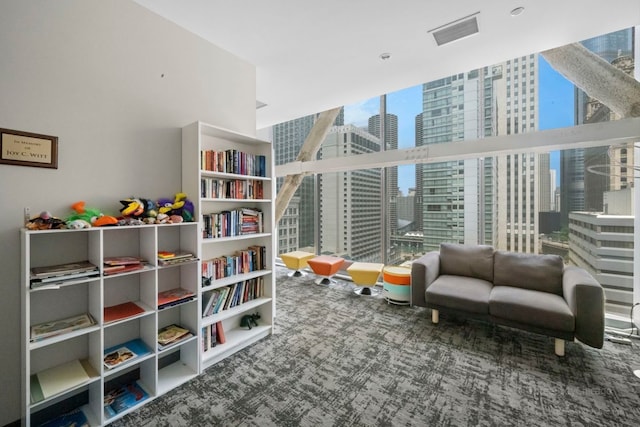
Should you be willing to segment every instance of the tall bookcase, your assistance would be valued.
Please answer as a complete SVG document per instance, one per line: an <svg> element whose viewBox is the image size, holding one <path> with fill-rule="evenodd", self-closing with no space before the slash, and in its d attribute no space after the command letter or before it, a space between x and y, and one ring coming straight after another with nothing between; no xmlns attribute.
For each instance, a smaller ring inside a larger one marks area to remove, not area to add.
<svg viewBox="0 0 640 427"><path fill-rule="evenodd" d="M196 259L162 267L157 259L158 251L185 251L197 254L199 250L198 223L193 223L96 228L72 230L21 231L22 250L23 348L22 384L23 426L37 425L76 408L81 408L92 426L106 425L154 398L197 376L200 371L199 329L201 320L199 308L200 262ZM100 268L94 277L84 277L32 288L31 277L32 268L79 262L86 260ZM93 325L41 339L32 339L31 326L67 319L86 312L96 321ZM148 395L145 399L115 414L106 412L104 405L105 396L113 390L130 383L135 383ZM139 339L146 351L138 351L138 356L111 368L103 363L105 350ZM178 324L192 332L194 336L160 350L157 342L158 330L170 324ZM105 275L104 262L108 257L137 257L145 260L144 267L133 271ZM158 308L158 293L180 287L196 295L192 300L166 308ZM105 308L132 302L141 309L138 314L106 322ZM64 367L80 362L87 378L75 378L77 369L70 374Z"/></svg>
<svg viewBox="0 0 640 427"><path fill-rule="evenodd" d="M273 333L273 322L275 314L274 240L275 218L274 198L275 194L274 169L271 143L200 122L195 122L182 129L182 189L195 202L195 218L199 221L198 248L202 266L202 282L199 289L201 369L205 369L243 348ZM213 294L222 292L223 288L239 289L239 303L225 308L224 305L214 312L207 312L207 303ZM218 323L224 331L225 343L217 342L208 336ZM257 325L247 325L247 316L258 314ZM208 266L222 266L220 273L214 276ZM259 265L252 262L257 257L262 261Z"/></svg>

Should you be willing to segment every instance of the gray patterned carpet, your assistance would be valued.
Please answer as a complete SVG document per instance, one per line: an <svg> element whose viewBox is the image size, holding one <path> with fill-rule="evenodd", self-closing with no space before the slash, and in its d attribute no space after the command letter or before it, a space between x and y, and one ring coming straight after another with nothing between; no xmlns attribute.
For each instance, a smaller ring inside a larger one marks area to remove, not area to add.
<svg viewBox="0 0 640 427"><path fill-rule="evenodd" d="M565 358L555 356L551 338L472 321L459 320L442 315L440 325L432 326L428 310L390 305L380 298L359 297L350 292L348 283L327 288L313 284L313 276L297 279L286 278L287 270L279 269L277 280L277 314L275 334L210 368L200 377L157 399L111 425L118 426L559 426L640 426L640 379L633 376L632 369L640 369L640 340L631 346L606 342L602 351L576 343L567 343Z"/></svg>

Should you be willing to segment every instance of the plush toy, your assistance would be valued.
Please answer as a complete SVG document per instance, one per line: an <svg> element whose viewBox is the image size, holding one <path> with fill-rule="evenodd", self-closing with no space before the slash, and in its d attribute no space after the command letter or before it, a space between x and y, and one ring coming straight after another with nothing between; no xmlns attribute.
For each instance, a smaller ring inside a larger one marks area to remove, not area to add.
<svg viewBox="0 0 640 427"><path fill-rule="evenodd" d="M65 228L65 221L61 219L53 217L48 211L42 211L39 216L29 219L25 226L27 229L32 230L59 229Z"/></svg>
<svg viewBox="0 0 640 427"><path fill-rule="evenodd" d="M117 219L112 216L105 216L100 210L93 208L85 208L85 201L78 201L70 207L76 212L65 219L68 228L87 228L87 223L91 227L107 226L112 225L117 225Z"/></svg>
<svg viewBox="0 0 640 427"><path fill-rule="evenodd" d="M193 222L194 214L194 206L192 202L187 199L187 195L181 192L176 194L174 199L163 198L158 200L158 212L160 213L169 215L170 217L175 216L181 217L183 222ZM174 217L173 222L178 221Z"/></svg>
<svg viewBox="0 0 640 427"><path fill-rule="evenodd" d="M133 218L141 220L142 222L151 224L156 222L156 218L158 214L157 205L153 200L141 198L130 198L119 201L123 206L120 210L123 218L120 219Z"/></svg>

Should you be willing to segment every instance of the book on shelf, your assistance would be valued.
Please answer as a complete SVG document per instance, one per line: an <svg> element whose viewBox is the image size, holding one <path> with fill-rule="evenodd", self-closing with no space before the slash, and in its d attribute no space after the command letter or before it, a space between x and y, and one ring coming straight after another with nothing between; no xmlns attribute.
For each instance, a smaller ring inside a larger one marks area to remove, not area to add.
<svg viewBox="0 0 640 427"><path fill-rule="evenodd" d="M105 257L103 261L103 271L105 276L123 273L143 269L145 260L141 258L133 256L115 256L111 257Z"/></svg>
<svg viewBox="0 0 640 427"><path fill-rule="evenodd" d="M105 350L103 360L104 366L108 369L112 369L124 363L130 362L145 355L150 354L151 351L142 340L138 338L109 348Z"/></svg>
<svg viewBox="0 0 640 427"><path fill-rule="evenodd" d="M109 266L103 267L104 275L107 276L133 271L140 270L144 268L144 264L133 264L129 265Z"/></svg>
<svg viewBox="0 0 640 427"><path fill-rule="evenodd" d="M169 290L158 292L158 309L162 309L193 300L196 296L194 292L181 288L175 288Z"/></svg>
<svg viewBox="0 0 640 427"><path fill-rule="evenodd" d="M159 251L158 253L158 257L159 259L168 260L172 260L188 258L193 258L193 254L188 252L180 251Z"/></svg>
<svg viewBox="0 0 640 427"><path fill-rule="evenodd" d="M145 312L145 310L133 302L126 302L124 303L108 307L104 307L104 322L105 324L137 315Z"/></svg>
<svg viewBox="0 0 640 427"><path fill-rule="evenodd" d="M187 329L179 325L175 324L171 324L162 328L158 332L158 346L159 350L162 350L177 343L193 336L193 334Z"/></svg>
<svg viewBox="0 0 640 427"><path fill-rule="evenodd" d="M213 289L209 294L207 300L207 302L203 309L203 317L206 316L213 314L213 310L217 301L220 296L220 290L218 289Z"/></svg>
<svg viewBox="0 0 640 427"><path fill-rule="evenodd" d="M31 268L31 275L32 279L40 279L73 274L90 272L98 270L98 267L88 261L81 261L79 262L75 262L43 267L35 267Z"/></svg>
<svg viewBox="0 0 640 427"><path fill-rule="evenodd" d="M94 277L99 277L99 268L88 261L83 261L79 262L69 263L45 267L35 267L31 269L30 286L33 289L46 286L52 286L76 279Z"/></svg>
<svg viewBox="0 0 640 427"><path fill-rule="evenodd" d="M146 261L142 258L134 256L112 256L110 257L104 257L103 262L106 265L112 266L117 265L133 265L143 263Z"/></svg>
<svg viewBox="0 0 640 427"><path fill-rule="evenodd" d="M42 323L30 326L30 341L38 341L55 336L71 332L77 330L89 327L95 324L95 321L89 313L84 313L70 317Z"/></svg>
<svg viewBox="0 0 640 427"><path fill-rule="evenodd" d="M225 286L227 287L220 288L221 293L214 307L212 314L217 313L222 310L225 302L228 297L231 287L229 286Z"/></svg>
<svg viewBox="0 0 640 427"><path fill-rule="evenodd" d="M220 344L224 344L226 343L226 339L223 326L221 321L215 322L215 326L216 342Z"/></svg>
<svg viewBox="0 0 640 427"><path fill-rule="evenodd" d="M75 273L64 275L50 277L30 279L30 289L36 289L46 287L50 287L62 285L66 283L70 283L79 279L88 279L94 277L99 277L99 270L94 271Z"/></svg>
<svg viewBox="0 0 640 427"><path fill-rule="evenodd" d="M40 425L40 427L86 427L90 426L87 418L83 411L79 408L71 411L60 415L53 418Z"/></svg>
<svg viewBox="0 0 640 427"><path fill-rule="evenodd" d="M207 351L216 346L217 342L216 325L214 324L210 324L202 328L203 344L203 351Z"/></svg>
<svg viewBox="0 0 640 427"><path fill-rule="evenodd" d="M139 404L150 396L148 394L138 383L134 382L129 384L122 386L105 393L104 400L104 413L106 418L110 418Z"/></svg>
<svg viewBox="0 0 640 427"><path fill-rule="evenodd" d="M173 256L161 256L159 251L158 256L158 264L161 266L165 266L189 262L197 260L197 258L192 253L186 252L179 252L173 253Z"/></svg>
<svg viewBox="0 0 640 427"><path fill-rule="evenodd" d="M76 359L38 372L32 382L32 385L39 387L39 392L32 392L32 399L41 393L42 397L45 399L68 390L72 388L88 382L90 378L82 364L79 360Z"/></svg>

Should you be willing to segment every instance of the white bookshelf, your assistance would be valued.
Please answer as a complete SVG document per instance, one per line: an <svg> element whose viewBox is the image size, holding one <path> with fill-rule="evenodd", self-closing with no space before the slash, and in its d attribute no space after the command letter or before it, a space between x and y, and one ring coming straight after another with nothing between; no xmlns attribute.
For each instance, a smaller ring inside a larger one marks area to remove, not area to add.
<svg viewBox="0 0 640 427"><path fill-rule="evenodd" d="M182 189L195 204L195 217L199 222L199 258L205 263L211 259L234 254L251 246L263 246L265 250L265 265L264 269L217 279L199 289L200 364L202 370L207 369L219 361L273 333L273 321L275 314L275 294L274 259L275 253L274 224L275 210L274 206L275 190L274 169L271 143L249 136L196 121L182 129ZM203 216L241 208L250 208L261 211L263 222L261 232L223 237L208 238L204 236L205 225ZM247 173L235 173L207 170L206 166L201 164L201 152L209 150L221 152L232 150L254 156L265 156L264 176L258 176ZM217 289L248 280L261 280L263 292L258 297L226 310L207 316L201 315L209 293ZM203 194L202 180L214 180L219 185L224 186L231 182L243 188L252 185L263 187L261 197L257 197L255 193L240 197L236 194ZM215 328L215 322L221 322L226 336L226 342L207 349L203 329L210 325ZM260 313L259 326L249 329L240 325L243 315Z"/></svg>
<svg viewBox="0 0 640 427"><path fill-rule="evenodd" d="M200 374L200 351L198 334L200 326L199 302L197 298L189 302L158 310L157 292L178 287L186 288L199 295L201 265L197 260L169 266L158 266L157 257L158 250L199 252L198 223L95 228L72 230L21 231L22 253L22 333L23 346L22 385L23 426L37 425L80 406L92 425L106 425L139 407L133 407L109 418L104 411L104 395L117 385L136 381L150 396L140 406ZM47 370L80 359L89 379L62 389L59 393L32 402L32 377ZM98 277L69 281L59 285L30 289L31 268L84 261L85 259L101 268ZM31 341L30 326L57 320L88 312L95 321L95 325L38 341ZM108 370L103 364L104 350L134 339L141 339L150 352ZM110 256L134 256L144 258L148 263L143 269L105 276L102 269L104 258ZM190 330L195 336L161 352L157 346L157 330L171 323L177 323ZM145 311L134 316L108 323L104 323L104 308L127 302L134 302Z"/></svg>

